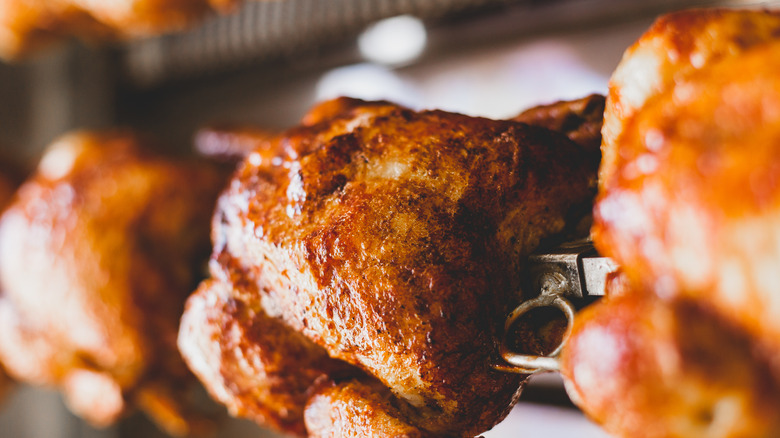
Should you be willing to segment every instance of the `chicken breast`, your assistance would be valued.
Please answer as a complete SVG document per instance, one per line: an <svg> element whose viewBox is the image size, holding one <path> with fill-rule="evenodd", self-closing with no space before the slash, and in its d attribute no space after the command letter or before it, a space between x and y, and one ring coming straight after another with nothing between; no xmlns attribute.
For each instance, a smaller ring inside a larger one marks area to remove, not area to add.
<svg viewBox="0 0 780 438"><path fill-rule="evenodd" d="M600 186L607 189L619 171L618 167L620 138L627 122L651 100L660 94L667 93L677 82L684 81L689 76L725 58L737 56L755 47L777 39L780 32L780 12L763 10L732 10L715 8L686 10L662 16L627 50L611 77L604 119L602 161L600 172Z"/></svg>
<svg viewBox="0 0 780 438"><path fill-rule="evenodd" d="M778 39L716 63L678 82L665 93L651 100L628 123L615 147L620 158L613 174L608 175L595 208L594 241L602 253L614 258L634 283L644 283L661 296L688 296L694 299L705 299L721 313L729 314L749 331L780 344L780 239L780 192L777 181L780 158L780 83L773 67L780 66L780 43Z"/></svg>

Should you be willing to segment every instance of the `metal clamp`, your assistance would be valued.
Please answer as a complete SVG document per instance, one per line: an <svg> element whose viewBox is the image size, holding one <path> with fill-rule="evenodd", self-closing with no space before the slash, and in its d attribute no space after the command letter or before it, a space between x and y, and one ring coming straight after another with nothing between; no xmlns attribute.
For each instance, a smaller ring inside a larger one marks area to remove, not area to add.
<svg viewBox="0 0 780 438"><path fill-rule="evenodd" d="M522 303L509 314L504 325L504 334L500 345L499 354L506 363L493 365L496 370L526 374L559 370L559 357L571 334L577 309L569 299L582 300L588 297L596 297L604 295L607 275L616 270L617 266L611 259L598 256L590 241L586 240L564 244L552 251L532 255L529 260L530 288L539 292L538 296ZM511 329L521 317L535 309L552 308L560 310L566 320L566 328L559 342L551 353L543 355L519 353L510 348Z"/></svg>

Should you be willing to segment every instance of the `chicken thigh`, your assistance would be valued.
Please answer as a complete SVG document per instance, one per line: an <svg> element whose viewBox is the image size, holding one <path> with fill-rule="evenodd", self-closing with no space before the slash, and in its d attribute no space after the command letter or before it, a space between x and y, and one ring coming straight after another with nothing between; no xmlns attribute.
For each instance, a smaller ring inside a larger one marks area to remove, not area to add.
<svg viewBox="0 0 780 438"><path fill-rule="evenodd" d="M502 420L517 398L525 376L506 374L493 369L505 314L522 298L518 292L526 255L539 246L572 234L590 209L599 152L580 147L563 134L517 122L482 119L438 111L417 112L388 103L338 99L315 108L300 125L269 141L258 141L258 148L247 156L218 203L213 223L211 276L190 299L182 321L178 344L188 363L216 398L230 407L231 412L302 436L475 436Z"/></svg>
<svg viewBox="0 0 780 438"><path fill-rule="evenodd" d="M135 406L145 410L170 432L181 434L190 432L184 397L195 381L176 350L176 333L185 298L201 278L209 252L208 226L216 197L226 180L226 172L203 163L186 163L155 156L144 150L135 137L121 133L75 133L59 139L45 154L35 175L22 186L0 221L0 362L15 380L60 388L71 410L98 426L108 425Z"/></svg>

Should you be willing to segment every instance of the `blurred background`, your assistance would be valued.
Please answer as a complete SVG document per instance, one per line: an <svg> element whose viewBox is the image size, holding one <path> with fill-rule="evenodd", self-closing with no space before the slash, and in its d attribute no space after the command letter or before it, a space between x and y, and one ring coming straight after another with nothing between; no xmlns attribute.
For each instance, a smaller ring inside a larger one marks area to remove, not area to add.
<svg viewBox="0 0 780 438"><path fill-rule="evenodd" d="M181 151L190 151L194 131L206 124L225 122L255 125L270 130L280 130L295 124L314 102L343 95L367 99L387 99L415 108L435 108L491 118L507 118L532 105L606 92L609 76L626 48L663 12L698 6L732 6L773 7L780 2L649 0L274 0L248 3L234 14L212 18L189 32L104 47L90 47L76 42L58 46L18 64L0 64L0 157L22 168L32 168L44 147L57 136L72 129L129 126L161 138L161 147ZM0 438L132 437L164 436L142 417L137 415L108 430L94 430L69 413L57 394L43 389L19 388L0 409ZM543 375L534 380L509 418L485 437L602 437L606 436L572 407L557 376ZM230 420L219 433L221 437L274 436L247 422Z"/></svg>

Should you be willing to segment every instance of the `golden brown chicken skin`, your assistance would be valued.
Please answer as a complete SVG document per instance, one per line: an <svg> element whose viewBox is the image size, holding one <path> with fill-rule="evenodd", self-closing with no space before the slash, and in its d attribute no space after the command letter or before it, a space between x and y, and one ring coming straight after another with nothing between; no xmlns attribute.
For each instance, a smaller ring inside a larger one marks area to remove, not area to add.
<svg viewBox="0 0 780 438"><path fill-rule="evenodd" d="M688 76L725 58L736 56L755 47L777 39L780 34L780 12L761 10L694 9L663 15L625 52L621 61L611 76L603 125L603 156L600 172L600 186L606 189L620 170L616 168L620 159L620 138L627 122L649 101L660 94L667 93L677 82L685 80Z"/></svg>
<svg viewBox="0 0 780 438"><path fill-rule="evenodd" d="M200 20L207 14L216 10L226 10L239 3L234 0L103 0L99 1L81 0L0 0L0 57L14 58L38 47L65 37L76 36L90 40L115 39L158 34L162 32L180 30Z"/></svg>
<svg viewBox="0 0 780 438"><path fill-rule="evenodd" d="M779 39L716 63L688 77L645 105L639 113L628 121L617 148L620 158L613 174L608 175L595 208L594 241L603 253L615 258L632 281L645 284L662 296L688 296L707 300L723 314L729 314L751 333L764 336L780 348L780 296L777 292L780 285L780 189L777 176L780 163L780 83L776 74L780 65L780 43Z"/></svg>
<svg viewBox="0 0 780 438"><path fill-rule="evenodd" d="M181 325L180 350L188 357L191 368L205 382L214 398L226 405L231 415L246 418L291 435L329 437L358 436L429 436L418 428L409 424L389 389L354 366L329 357L324 349L261 310L253 311L225 291L225 284L209 280L202 283L199 289L190 299Z"/></svg>
<svg viewBox="0 0 780 438"><path fill-rule="evenodd" d="M195 381L176 350L176 336L185 298L201 278L209 250L208 229L215 199L226 179L225 172L203 163L184 163L152 155L131 135L120 133L76 133L60 138L45 154L35 175L21 187L0 221L0 361L15 380L60 388L71 410L98 426L108 425L136 406L146 411L171 433L189 433L188 412L182 398Z"/></svg>
<svg viewBox="0 0 780 438"><path fill-rule="evenodd" d="M261 411L278 402L278 394L247 396L240 382L265 379L287 392L284 374L305 373L307 382L321 381L308 405L296 401L305 412L307 433L313 436L359 435L394 427L399 436L474 436L502 420L515 401L524 377L493 370L503 317L518 299L517 293L525 256L542 243L570 232L588 212L598 158L558 133L516 122L487 120L438 111L417 112L384 102L367 103L343 98L314 109L302 126L288 131L246 158L219 201L213 224L214 251L210 268L212 276L189 301L178 342L187 362L214 395L235 412ZM306 350L294 366L268 373L268 366L237 367L253 352L248 326L273 322L297 333L294 344ZM242 329L231 329L231 356L216 342L237 317ZM335 377L322 360L322 352L350 366ZM231 309L251 309L251 318L237 314ZM380 383L386 395L368 389ZM371 415L352 417L371 406ZM302 386L303 400L313 394ZM325 375L333 386L321 386ZM333 418L346 422L334 427Z"/></svg>
<svg viewBox="0 0 780 438"><path fill-rule="evenodd" d="M225 283L207 279L188 301L187 310L182 320L180 347L193 371L206 383L213 397L227 406L231 415L250 419L290 434L305 435L305 430L302 421L303 410L314 385L337 377L359 375L360 371L343 362L330 358L324 349L314 344L298 332L291 330L282 322L266 314L262 308L255 308L233 298L236 293Z"/></svg>
<svg viewBox="0 0 780 438"><path fill-rule="evenodd" d="M780 36L777 16L767 11L687 11L661 18L625 56L612 81L605 114L601 188L594 210L593 240L601 253L615 259L625 274L621 293L579 316L562 369L581 408L618 437L775 437L780 429L780 390L778 386L780 347L780 275L780 193L777 176L780 163Z"/></svg>
<svg viewBox="0 0 780 438"><path fill-rule="evenodd" d="M663 302L647 291L633 289L588 308L578 315L578 322L564 352L562 366L569 394L614 436L637 438L754 437L775 437L780 429L780 380L772 358L757 339L702 304L687 300Z"/></svg>
<svg viewBox="0 0 780 438"><path fill-rule="evenodd" d="M309 438L327 438L369 436L376 437L423 438L436 436L410 424L410 415L402 411L391 391L379 382L373 380L355 379L338 384L324 385L316 390L306 406L305 415L305 423Z"/></svg>

